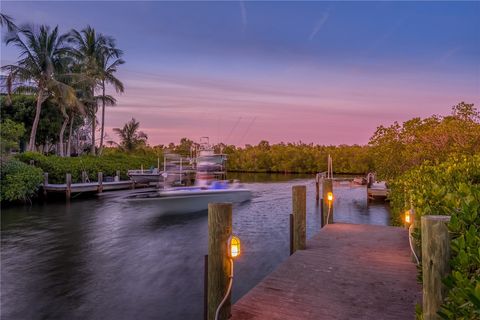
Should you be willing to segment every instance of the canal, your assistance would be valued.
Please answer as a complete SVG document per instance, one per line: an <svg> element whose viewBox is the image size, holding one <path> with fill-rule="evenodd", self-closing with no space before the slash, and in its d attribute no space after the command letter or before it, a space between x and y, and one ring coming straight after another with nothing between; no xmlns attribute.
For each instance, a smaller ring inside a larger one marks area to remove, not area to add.
<svg viewBox="0 0 480 320"><path fill-rule="evenodd" d="M203 260L207 250L207 211L181 216L158 216L154 206L128 203L121 199L125 192L109 193L90 199L76 199L67 204L60 202L2 209L1 217L1 319L201 319L203 315ZM307 185L307 238L312 236L320 229L320 213L315 204L315 181L307 176L263 175L244 175L240 177L253 192L253 200L233 207L233 231L242 239L243 255L236 260L233 302L246 293L289 255L289 215L291 211L291 186L299 184ZM334 186L335 200L335 222L389 225L389 208L384 203L367 205L365 187L352 187L348 185Z"/></svg>

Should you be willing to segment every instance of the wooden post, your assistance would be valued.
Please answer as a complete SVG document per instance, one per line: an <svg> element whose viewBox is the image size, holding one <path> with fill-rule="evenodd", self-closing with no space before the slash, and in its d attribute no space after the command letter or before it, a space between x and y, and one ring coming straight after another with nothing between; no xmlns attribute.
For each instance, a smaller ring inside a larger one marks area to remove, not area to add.
<svg viewBox="0 0 480 320"><path fill-rule="evenodd" d="M180 160L179 173L179 183L181 186L182 182L182 159L180 156Z"/></svg>
<svg viewBox="0 0 480 320"><path fill-rule="evenodd" d="M289 217L289 224L290 240L289 238L290 246L290 254L291 256L294 252L294 218L293 214L290 214Z"/></svg>
<svg viewBox="0 0 480 320"><path fill-rule="evenodd" d="M44 177L43 192L45 198L47 195L47 188L46 188L48 184L48 172L46 172L44 173Z"/></svg>
<svg viewBox="0 0 480 320"><path fill-rule="evenodd" d="M209 232L208 251L208 320L215 320L215 312L227 291L228 287L230 270L231 267L227 252L227 242L232 233L232 203L210 203L208 206L208 228ZM225 320L229 318L231 307L231 301L230 296L225 303L219 315L219 319Z"/></svg>
<svg viewBox="0 0 480 320"><path fill-rule="evenodd" d="M327 196L329 192L333 192L333 179L323 179L322 193L323 195L323 210L324 218L323 220L325 224L328 224L333 223L333 219L334 211L333 200L330 206L330 212L329 219L327 222L327 218L329 211L329 204L328 197Z"/></svg>
<svg viewBox="0 0 480 320"><path fill-rule="evenodd" d="M322 229L325 225L324 207L324 200L322 197L320 200L320 204L318 205L320 205L321 221L321 227Z"/></svg>
<svg viewBox="0 0 480 320"><path fill-rule="evenodd" d="M450 244L450 239L447 224L450 220L450 216L442 216L431 215L427 216L422 216L421 220L422 240L422 262L423 284L423 320L435 320L440 319L437 312L442 303L446 292L442 280L449 272Z"/></svg>
<svg viewBox="0 0 480 320"><path fill-rule="evenodd" d="M116 173L117 180L115 180L119 182L121 180L120 177L120 170L117 170Z"/></svg>
<svg viewBox="0 0 480 320"><path fill-rule="evenodd" d="M320 187L319 189L320 183L320 178L318 173L317 172L315 180L316 188L316 201L317 205L318 205L320 197L320 191L319 193Z"/></svg>
<svg viewBox="0 0 480 320"><path fill-rule="evenodd" d="M204 315L203 319L206 320L207 320L208 314L208 255L204 255Z"/></svg>
<svg viewBox="0 0 480 320"><path fill-rule="evenodd" d="M304 250L306 247L306 186L302 185L292 186L292 209L294 226L293 239L294 240L293 251L294 252L298 250Z"/></svg>
<svg viewBox="0 0 480 320"><path fill-rule="evenodd" d="M72 174L68 173L66 175L66 199L69 200L71 196L71 186L72 180L71 175Z"/></svg>
<svg viewBox="0 0 480 320"><path fill-rule="evenodd" d="M98 172L98 190L97 188L98 193L102 193L103 189L103 174L102 172Z"/></svg>

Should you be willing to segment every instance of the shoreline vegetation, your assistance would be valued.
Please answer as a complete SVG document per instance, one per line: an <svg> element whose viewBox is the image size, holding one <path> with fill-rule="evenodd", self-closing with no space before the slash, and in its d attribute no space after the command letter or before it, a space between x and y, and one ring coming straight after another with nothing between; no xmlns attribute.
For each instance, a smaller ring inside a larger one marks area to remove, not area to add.
<svg viewBox="0 0 480 320"><path fill-rule="evenodd" d="M364 146L356 145L325 146L301 143L285 143L271 144L267 141L262 141L257 144L240 147L220 143L214 146L215 151L227 154L228 160L227 168L231 172L258 173L288 173L311 174L326 171L328 154L333 157L335 174L365 174L374 170L379 177L393 183L405 173L424 164L440 164L448 160L453 155L472 155L480 153L480 114L473 104L461 103L452 107L452 114L445 116L435 115L424 119L415 118L400 124L396 122L389 127L379 126L370 139L369 144ZM25 168L25 172L31 171L32 179L38 181L38 176L45 172L49 172L49 181L53 183L64 183L66 173L72 174L72 182L79 182L82 171L86 171L90 179L96 180L97 172L103 172L104 176L115 176L118 169L121 173L121 179L127 179L127 170L132 169L157 167L159 159L162 164L164 152L172 152L187 157L191 155L191 150L198 146L193 140L182 138L178 144L148 146L148 135L140 131L140 123L133 119L117 130L120 140L119 144L105 147L101 155L92 155L87 147L85 154L63 157L58 155L38 152L28 152L12 153L11 150L20 150L22 140L29 136L29 126L24 131L15 121L16 117L2 108L1 140L2 150L2 178L11 175L7 164L11 161L19 161L28 165L32 164L41 171ZM12 187L13 180L8 184L2 179L2 201L29 201L33 198L38 187L29 185L28 191L23 187ZM17 101L34 100L33 97L17 97ZM21 178L18 184L25 185ZM20 190L17 195L11 190ZM41 123L39 133L43 130ZM12 110L22 110L20 107ZM4 196L8 192L10 196Z"/></svg>

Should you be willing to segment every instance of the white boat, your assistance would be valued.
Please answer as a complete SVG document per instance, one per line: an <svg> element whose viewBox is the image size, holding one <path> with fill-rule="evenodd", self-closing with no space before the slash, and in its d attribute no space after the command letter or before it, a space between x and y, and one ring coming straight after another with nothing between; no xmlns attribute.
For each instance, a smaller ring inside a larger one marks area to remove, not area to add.
<svg viewBox="0 0 480 320"><path fill-rule="evenodd" d="M183 182L190 180L190 176L196 172L192 167L191 160L187 158L185 159L175 154L167 153L164 155L163 170L160 170L160 160L157 158L157 168L153 168L145 170L143 168L139 170L128 170L127 175L137 184L145 184L156 183L157 185L172 184L182 185ZM165 180L168 175L168 181Z"/></svg>
<svg viewBox="0 0 480 320"><path fill-rule="evenodd" d="M136 202L155 202L157 212L161 214L184 214L207 210L209 203L229 202L234 203L239 203L247 201L252 198L251 191L245 188L232 186L222 189L218 189L203 187L184 187L159 190L152 192L143 192L126 197L126 200Z"/></svg>
<svg viewBox="0 0 480 320"><path fill-rule="evenodd" d="M225 168L226 154L215 154L212 147L207 142L202 145L196 160L196 173L195 186L189 187L178 187L161 189L151 192L141 192L128 196L125 200L136 202L146 202L155 203L158 212L162 214L182 214L207 210L209 203L229 202L234 203L239 203L244 202L250 199L252 195L250 190L244 188L235 181L232 185L226 181L217 179L225 176ZM163 175L168 179L169 173Z"/></svg>

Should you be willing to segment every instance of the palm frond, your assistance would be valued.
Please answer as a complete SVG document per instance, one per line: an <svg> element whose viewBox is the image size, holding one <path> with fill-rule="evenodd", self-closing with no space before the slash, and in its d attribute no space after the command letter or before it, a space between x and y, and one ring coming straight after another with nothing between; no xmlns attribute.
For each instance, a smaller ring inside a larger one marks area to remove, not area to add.
<svg viewBox="0 0 480 320"><path fill-rule="evenodd" d="M0 13L0 26L2 27L6 26L8 31L11 32L16 30L17 28L17 27L13 21L13 18L10 16L9 15Z"/></svg>
<svg viewBox="0 0 480 320"><path fill-rule="evenodd" d="M95 101L96 99L97 103L101 102L105 102L105 105L108 106L112 106L116 105L117 100L112 96L111 95L107 95L103 96L104 95L98 95L100 96L95 96Z"/></svg>
<svg viewBox="0 0 480 320"><path fill-rule="evenodd" d="M17 85L13 91L13 92L17 94L34 94L37 92L37 88L35 86L23 85Z"/></svg>

